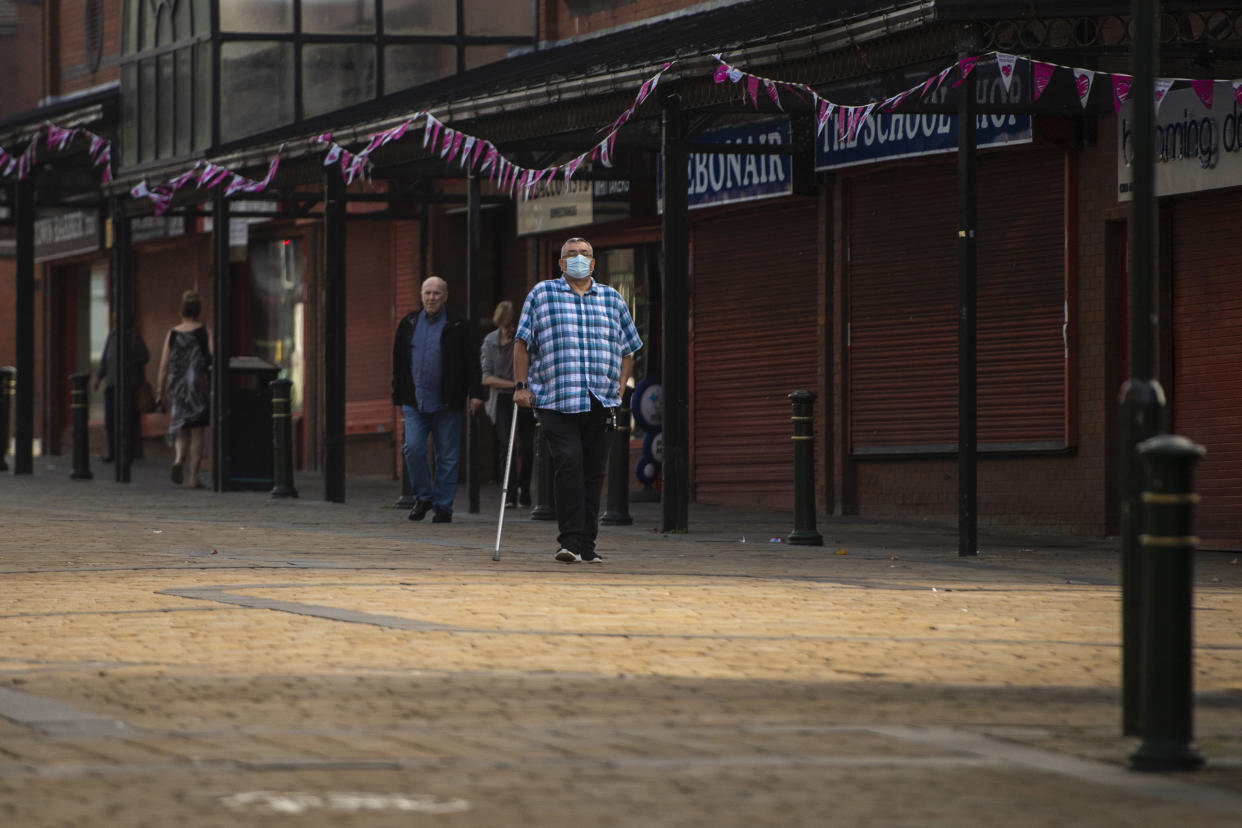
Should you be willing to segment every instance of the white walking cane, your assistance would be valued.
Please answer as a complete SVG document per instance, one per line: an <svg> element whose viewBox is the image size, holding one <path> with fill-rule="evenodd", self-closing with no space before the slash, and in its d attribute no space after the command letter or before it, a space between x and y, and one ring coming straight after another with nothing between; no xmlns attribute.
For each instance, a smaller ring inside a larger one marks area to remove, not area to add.
<svg viewBox="0 0 1242 828"><path fill-rule="evenodd" d="M493 561L500 561L500 544L509 483L518 413L518 407L515 399L511 420L511 424L502 491L500 501L498 526Z"/></svg>

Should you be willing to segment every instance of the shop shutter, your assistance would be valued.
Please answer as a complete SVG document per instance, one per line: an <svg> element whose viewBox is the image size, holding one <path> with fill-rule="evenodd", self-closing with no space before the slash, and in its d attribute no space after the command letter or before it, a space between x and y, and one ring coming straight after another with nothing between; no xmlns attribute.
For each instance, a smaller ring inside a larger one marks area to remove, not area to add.
<svg viewBox="0 0 1242 828"><path fill-rule="evenodd" d="M851 448L857 455L955 450L957 439L957 203L955 166L949 162L891 169L848 182L846 219L849 238L849 407ZM1065 406L1063 156L1055 149L992 153L979 158L978 181L977 315L978 437L981 448L1055 448L1065 446Z"/></svg>
<svg viewBox="0 0 1242 828"><path fill-rule="evenodd" d="M791 404L786 395L797 389L817 389L818 309L816 204L811 200L788 198L746 211L727 214L697 222L693 227L692 416L692 461L695 497L699 502L763 504L792 508Z"/></svg>
<svg viewBox="0 0 1242 828"><path fill-rule="evenodd" d="M354 222L348 226L347 301L347 373L346 377L347 429L350 433L375 433L381 425L385 430L392 430L395 415L391 402L392 341L395 331L391 258L390 224L383 222Z"/></svg>
<svg viewBox="0 0 1242 828"><path fill-rule="evenodd" d="M1171 429L1205 446L1208 453L1196 469L1195 482L1202 499L1197 512L1199 535L1207 541L1235 546L1242 544L1242 416L1238 409L1239 390L1242 386L1242 250L1234 242L1238 217L1238 190L1181 198L1174 206L1174 271L1172 327L1174 358L1173 387L1170 394Z"/></svg>

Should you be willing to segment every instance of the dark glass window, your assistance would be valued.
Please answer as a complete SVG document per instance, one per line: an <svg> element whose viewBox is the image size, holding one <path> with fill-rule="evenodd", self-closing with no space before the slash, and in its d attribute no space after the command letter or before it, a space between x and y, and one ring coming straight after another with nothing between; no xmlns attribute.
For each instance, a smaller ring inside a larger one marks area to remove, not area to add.
<svg viewBox="0 0 1242 828"><path fill-rule="evenodd" d="M220 44L220 140L226 142L275 128L293 121L294 48L292 43L276 41L237 41Z"/></svg>
<svg viewBox="0 0 1242 828"><path fill-rule="evenodd" d="M374 46L361 43L348 44L306 44L303 48L303 114L308 117L342 108L374 97L376 89L376 59Z"/></svg>

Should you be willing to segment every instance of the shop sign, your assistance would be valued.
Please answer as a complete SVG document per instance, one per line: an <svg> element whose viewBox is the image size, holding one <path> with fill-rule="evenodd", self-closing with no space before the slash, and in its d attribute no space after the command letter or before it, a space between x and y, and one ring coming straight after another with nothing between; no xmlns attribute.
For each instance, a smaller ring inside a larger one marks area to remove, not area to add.
<svg viewBox="0 0 1242 828"><path fill-rule="evenodd" d="M1214 104L1210 109L1193 89L1175 90L1167 93L1157 113L1154 127L1155 193L1162 196L1242 186L1242 115L1229 82L1217 82L1210 97ZM1117 195L1120 202L1131 199L1131 163L1133 159L1133 103L1128 101L1119 112L1117 159Z"/></svg>
<svg viewBox="0 0 1242 828"><path fill-rule="evenodd" d="M519 236L535 234L567 228L609 222L628 218L630 213L630 182L622 180L571 180L567 182L561 177L555 177L540 184L530 198L517 200L517 232Z"/></svg>
<svg viewBox="0 0 1242 828"><path fill-rule="evenodd" d="M34 223L35 262L41 262L100 250L101 244L99 214L95 211L77 211L65 210L52 213L43 210Z"/></svg>
<svg viewBox="0 0 1242 828"><path fill-rule="evenodd" d="M151 215L132 218L130 226L131 239L134 243L183 235L185 231L185 218L178 216L155 216Z"/></svg>
<svg viewBox="0 0 1242 828"><path fill-rule="evenodd" d="M694 209L789 195L793 192L793 166L791 154L761 155L707 153L691 153L688 162L688 208ZM700 133L693 138L697 142L747 145L786 146L791 145L791 131L788 119L774 119ZM658 175L658 210L663 213L663 158L661 154Z"/></svg>
<svg viewBox="0 0 1242 828"><path fill-rule="evenodd" d="M837 116L830 119L816 144L815 169L819 171L919 156L956 152L958 147L957 115L920 112L887 114L873 110L867 121L860 126L852 137L839 130ZM976 146L981 148L1028 143L1032 141L1032 120L1030 115L1004 114L978 114L976 121ZM1029 89L1029 70L1019 66L1007 88L995 66L984 66L977 70L976 98L981 103L1018 105L1027 99L1023 91ZM943 88L929 94L927 99L943 109L953 104L958 94L946 83ZM854 91L851 97L859 95L881 97L870 91Z"/></svg>

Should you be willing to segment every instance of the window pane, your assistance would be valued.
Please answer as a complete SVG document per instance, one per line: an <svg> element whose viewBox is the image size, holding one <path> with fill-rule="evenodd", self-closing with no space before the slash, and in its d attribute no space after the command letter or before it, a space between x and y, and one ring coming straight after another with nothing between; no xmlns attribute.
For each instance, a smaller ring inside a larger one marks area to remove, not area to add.
<svg viewBox="0 0 1242 828"><path fill-rule="evenodd" d="M173 150L173 137L175 120L173 58L172 52L158 56L158 110L157 114L158 130L158 156L162 158L171 157Z"/></svg>
<svg viewBox="0 0 1242 828"><path fill-rule="evenodd" d="M175 53L176 65L176 81L175 156L184 156L192 151L193 127L193 111L196 104L193 93L192 53L190 48L184 48Z"/></svg>
<svg viewBox="0 0 1242 828"><path fill-rule="evenodd" d="M149 3L140 3L141 13L139 51L145 51L153 48L156 44L156 15Z"/></svg>
<svg viewBox="0 0 1242 828"><path fill-rule="evenodd" d="M141 99L139 94L137 65L133 63L122 65L121 74L121 99L122 105L121 136L122 164L127 165L137 164L138 156L137 131L139 103Z"/></svg>
<svg viewBox="0 0 1242 828"><path fill-rule="evenodd" d="M293 98L294 52L292 43L266 42L226 43L221 44L220 91L220 136L222 143L290 123L293 119Z"/></svg>
<svg viewBox="0 0 1242 828"><path fill-rule="evenodd" d="M516 36L532 38L534 29L530 4L520 2L492 3L464 2L465 31L466 35L487 36Z"/></svg>
<svg viewBox="0 0 1242 828"><path fill-rule="evenodd" d="M456 35L456 0L384 0L384 29L386 34L431 35Z"/></svg>
<svg viewBox="0 0 1242 828"><path fill-rule="evenodd" d="M123 22L122 48L123 54L132 54L139 50L139 26L146 4L138 0L128 0L125 4Z"/></svg>
<svg viewBox="0 0 1242 828"><path fill-rule="evenodd" d="M375 30L375 0L302 0L302 31L309 33L348 34L373 34Z"/></svg>
<svg viewBox="0 0 1242 828"><path fill-rule="evenodd" d="M219 0L220 27L222 31L292 33L293 25L293 11L292 0L263 0L259 3L254 0Z"/></svg>
<svg viewBox="0 0 1242 828"><path fill-rule="evenodd" d="M304 45L303 50L303 98L304 116L311 116L339 109L374 97L376 86L376 63L374 46L360 44Z"/></svg>
<svg viewBox="0 0 1242 828"><path fill-rule="evenodd" d="M410 45L385 47L385 93L390 93L433 81L454 74L456 70L456 48L450 45Z"/></svg>
<svg viewBox="0 0 1242 828"><path fill-rule="evenodd" d="M465 66L467 70L508 58L508 50L513 47L495 45L489 46L467 47Z"/></svg>
<svg viewBox="0 0 1242 828"><path fill-rule="evenodd" d="M193 17L194 21L193 32L194 35L210 35L211 19L210 21L211 0L192 0L193 4Z"/></svg>
<svg viewBox="0 0 1242 828"><path fill-rule="evenodd" d="M155 156L156 106L156 68L154 59L140 61L139 96L143 104L140 109L140 124L138 157L140 161L152 160Z"/></svg>
<svg viewBox="0 0 1242 828"><path fill-rule="evenodd" d="M157 45L167 45L174 42L173 19L172 21L173 9L166 7L156 7L160 9L157 13L157 20L156 41Z"/></svg>
<svg viewBox="0 0 1242 828"><path fill-rule="evenodd" d="M212 102L212 43L204 42L194 47L195 66L194 79L194 150L206 149L212 142L213 107Z"/></svg>

